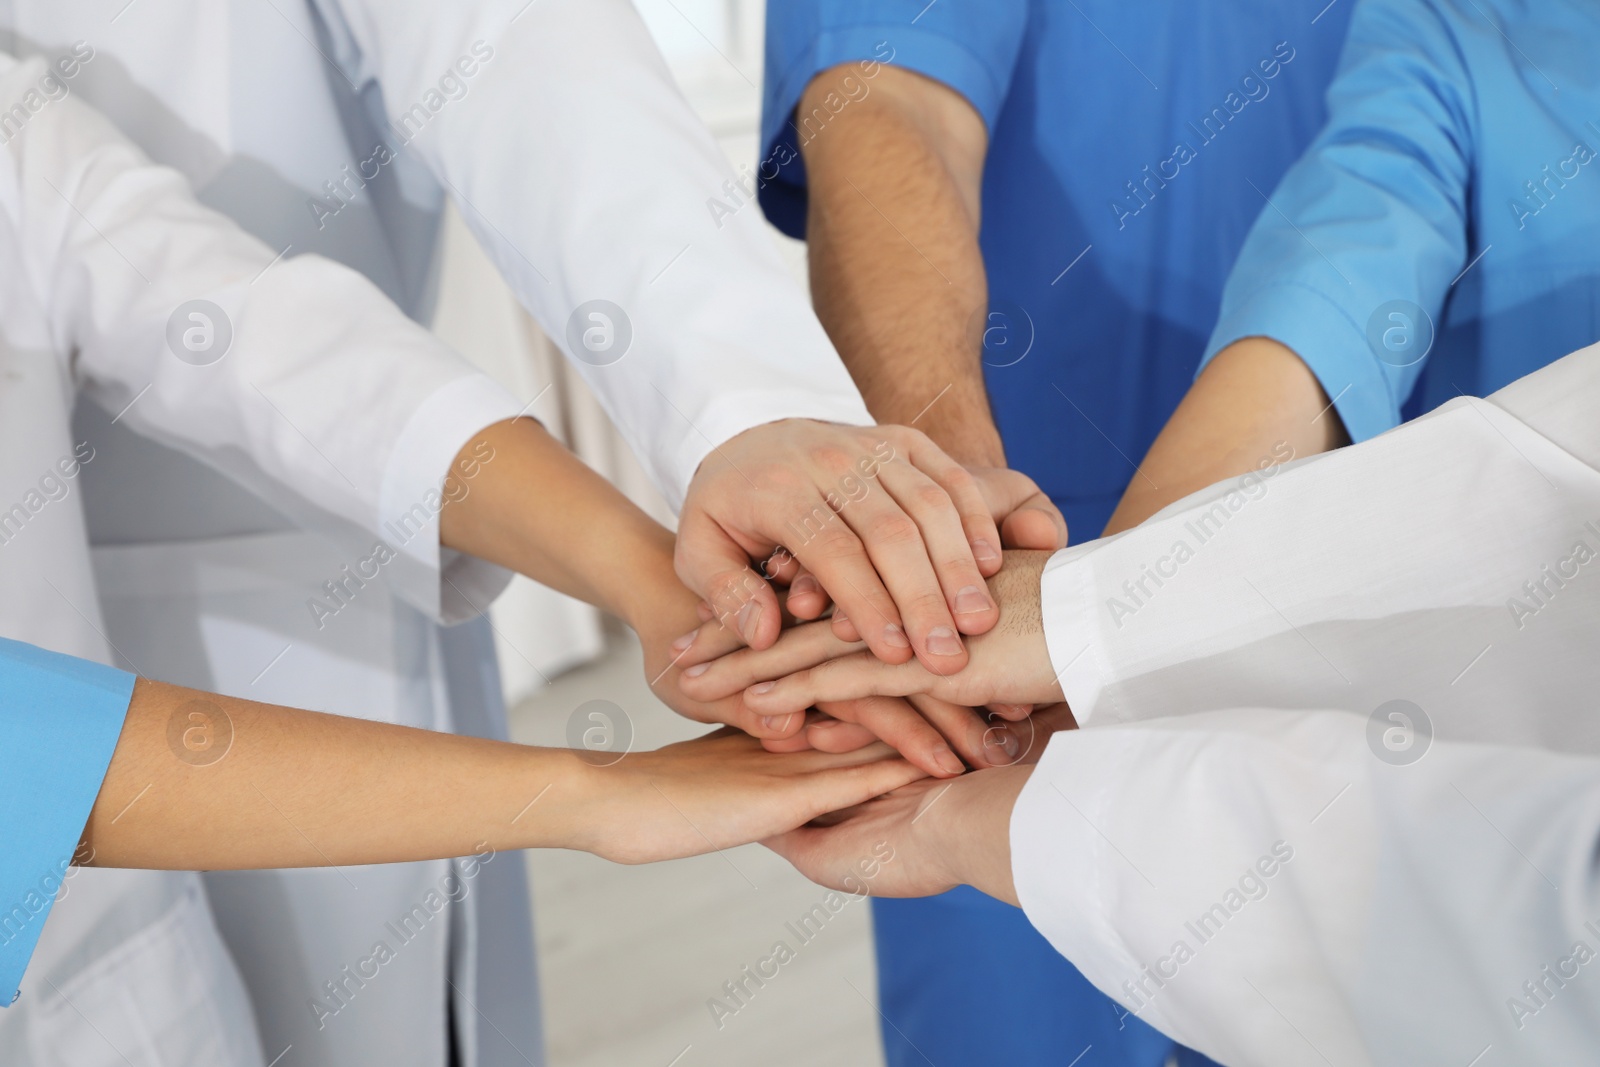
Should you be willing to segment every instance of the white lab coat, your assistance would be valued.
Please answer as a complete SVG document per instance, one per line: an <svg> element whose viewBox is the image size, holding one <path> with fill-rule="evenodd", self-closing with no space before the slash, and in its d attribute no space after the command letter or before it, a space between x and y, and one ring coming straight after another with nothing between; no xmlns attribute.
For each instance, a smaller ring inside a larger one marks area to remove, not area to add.
<svg viewBox="0 0 1600 1067"><path fill-rule="evenodd" d="M1195 494L1130 532L1060 552L1043 576L1047 643L1082 731L1055 737L1016 806L1010 829L1017 891L1030 920L1099 987L1166 1033L1233 1067L1309 1064L1566 1064L1591 1061L1600 1045L1600 716L1600 345L1522 379L1485 400L1461 398L1378 439Z"/></svg>
<svg viewBox="0 0 1600 1067"><path fill-rule="evenodd" d="M705 206L734 175L677 91L635 11L623 0L277 0L142 0L117 11L38 0L9 0L0 10L17 52L57 54L82 39L96 51L71 88L104 110L155 159L183 171L200 195L278 250L319 252L358 268L418 319L430 314L432 247L443 196L448 194L521 300L556 341L568 347L568 319L591 299L620 305L632 323L632 345L620 360L576 363L667 497L676 505L702 456L741 430L791 415L867 424L866 409L751 207L717 222ZM505 730L486 623L439 630L428 605L394 582L375 584L321 631L308 626L305 603L344 561L323 536L300 531L198 462L136 439L97 407L79 407L77 427L106 459L86 471L88 524L111 640L153 676L241 695L492 736ZM522 866L510 861L486 865L465 908L451 908L456 936L480 926L493 937L442 936L414 947L330 1021L310 1007L342 965L367 954L381 926L449 872L444 864L206 876L211 902L250 988L269 1058L291 1043L298 1064L342 1064L381 1054L389 1061L439 1065L447 1010L462 1033L467 1064L538 1061L540 1049ZM464 589L462 600L486 604L484 592Z"/></svg>
<svg viewBox="0 0 1600 1067"><path fill-rule="evenodd" d="M463 616L506 583L506 571L470 557L440 553L436 509L424 508L410 538L397 538L384 520L410 502L435 500L456 455L479 429L516 414L518 403L400 312L362 275L317 256L285 258L196 201L177 172L151 164L107 122L61 89L44 62L0 59L0 103L6 107L0 170L0 363L0 633L62 652L142 667L143 645L118 641L99 600L82 507L87 473L111 457L73 433L70 420L75 389L90 394L136 431L200 456L326 537L321 561L333 579L383 538L397 550L382 579L442 617ZM252 1065L266 1063L245 986L218 934L199 877L185 872L77 871L48 924L15 1004L0 1013L0 1063L89 1065L123 1063ZM207 359L173 343L172 312L198 296L219 306L232 342ZM214 582L249 586L254 574L227 571L219 558ZM340 640L359 654L374 635L354 628ZM423 933L446 944L448 917ZM361 588L345 611L365 612ZM250 624L218 614L208 625Z"/></svg>

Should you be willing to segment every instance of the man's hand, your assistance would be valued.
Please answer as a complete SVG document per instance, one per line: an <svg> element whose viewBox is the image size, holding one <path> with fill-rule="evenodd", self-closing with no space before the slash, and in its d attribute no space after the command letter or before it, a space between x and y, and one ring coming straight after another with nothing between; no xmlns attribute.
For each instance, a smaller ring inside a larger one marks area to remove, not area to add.
<svg viewBox="0 0 1600 1067"><path fill-rule="evenodd" d="M974 477L917 430L891 426L860 428L786 419L746 431L712 452L697 471L682 513L675 557L677 573L691 589L708 599L715 617L734 628L751 648L766 649L777 639L782 622L777 593L750 565L784 548L843 610L873 653L889 664L916 658L933 674L953 674L968 663L960 634L982 634L1000 617L983 581L999 569L1001 540L987 492Z"/></svg>
<svg viewBox="0 0 1600 1067"><path fill-rule="evenodd" d="M1047 704L1063 699L1044 638L1040 602L1040 577L1049 552L1007 552L1005 566L988 584L1000 607L1000 626L971 640L971 665L955 675L935 675L916 662L884 663L857 643L840 640L828 625L814 623L795 627L766 650L743 649L684 675L679 682L685 693L700 701L724 698L742 689L745 707L762 716L776 716L800 712L818 703L874 697L900 697L922 694L955 704L973 706L996 704Z"/></svg>
<svg viewBox="0 0 1600 1067"><path fill-rule="evenodd" d="M862 883L862 859L877 858L866 886L872 894L887 897L928 896L966 883L1012 905L1018 904L1011 872L1009 825L1011 811L1033 768L1023 766L976 772L950 782L922 781L764 842L812 880L835 889L859 893Z"/></svg>

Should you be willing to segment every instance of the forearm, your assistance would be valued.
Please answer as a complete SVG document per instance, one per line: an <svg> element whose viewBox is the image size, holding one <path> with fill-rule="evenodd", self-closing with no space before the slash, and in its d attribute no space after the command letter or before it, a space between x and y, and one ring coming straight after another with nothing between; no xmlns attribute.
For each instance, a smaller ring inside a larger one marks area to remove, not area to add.
<svg viewBox="0 0 1600 1067"><path fill-rule="evenodd" d="M1141 468L1142 476L1133 480L1107 526L1107 535L1135 526L1171 503L1218 481L1349 444L1342 421L1314 374L1290 349L1266 337L1241 339L1220 352L1204 369L1150 449Z"/></svg>
<svg viewBox="0 0 1600 1067"><path fill-rule="evenodd" d="M986 276L977 237L984 135L981 119L953 91L908 72L884 69L870 91L803 146L809 184L808 239L814 307L874 415L882 423L914 424L959 461L971 466L1004 466L1004 453L988 405L979 355L987 299ZM799 106L806 114L836 88L837 71L828 71L811 83Z"/></svg>
<svg viewBox="0 0 1600 1067"><path fill-rule="evenodd" d="M695 625L694 599L673 574L673 536L559 443L535 420L523 418L491 425L462 448L445 488L448 503L439 517L442 544L517 571L545 585L598 606L637 628L668 604L680 605L681 632Z"/></svg>
<svg viewBox="0 0 1600 1067"><path fill-rule="evenodd" d="M84 833L96 866L178 869L223 869L365 864L473 854L487 848L576 847L585 806L594 800L588 776L595 772L571 753L475 739L247 701L139 680L118 744Z"/></svg>

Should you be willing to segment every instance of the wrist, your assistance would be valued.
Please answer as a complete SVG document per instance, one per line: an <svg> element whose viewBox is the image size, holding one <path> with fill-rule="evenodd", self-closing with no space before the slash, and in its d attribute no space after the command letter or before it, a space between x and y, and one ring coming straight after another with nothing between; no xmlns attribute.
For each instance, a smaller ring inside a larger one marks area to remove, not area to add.
<svg viewBox="0 0 1600 1067"><path fill-rule="evenodd" d="M634 550L628 557L628 568L616 572L621 579L602 606L626 624L644 640L665 636L670 639L696 627L700 621L696 611L699 598L684 586L676 574L674 563L674 538L670 532L652 523L653 529L641 531Z"/></svg>
<svg viewBox="0 0 1600 1067"><path fill-rule="evenodd" d="M1033 766L1015 766L970 772L952 784L950 810L943 819L921 820L932 824L925 832L934 835L937 854L943 857L952 881L969 885L997 899L1018 905L1011 869L1010 820L1017 798L1033 771Z"/></svg>

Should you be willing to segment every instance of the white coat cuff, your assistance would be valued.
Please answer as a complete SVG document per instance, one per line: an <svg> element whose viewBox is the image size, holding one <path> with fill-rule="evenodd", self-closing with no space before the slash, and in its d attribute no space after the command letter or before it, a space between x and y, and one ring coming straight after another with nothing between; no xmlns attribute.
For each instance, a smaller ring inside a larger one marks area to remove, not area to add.
<svg viewBox="0 0 1600 1067"><path fill-rule="evenodd" d="M837 395L799 394L770 391L745 391L721 393L682 438L674 468L676 472L675 484L667 488L670 506L675 513L681 510L689 484L706 456L736 436L752 428L780 420L794 418L856 426L869 426L877 424L858 395Z"/></svg>
<svg viewBox="0 0 1600 1067"><path fill-rule="evenodd" d="M1041 608L1048 654L1065 698L1080 728L1106 716L1095 716L1111 670L1105 655L1098 613L1095 607L1096 585L1092 574L1096 550L1109 542L1103 538L1062 549L1048 560L1041 578Z"/></svg>
<svg viewBox="0 0 1600 1067"><path fill-rule="evenodd" d="M434 392L413 413L395 444L380 495L379 535L398 554L392 572L396 594L437 621L448 624L466 621L483 613L511 580L511 572L494 564L441 547L439 533L439 515L444 503L443 486L456 457L471 438L492 424L516 417L521 409L512 396L486 376L473 373L456 379Z"/></svg>

